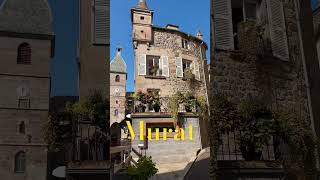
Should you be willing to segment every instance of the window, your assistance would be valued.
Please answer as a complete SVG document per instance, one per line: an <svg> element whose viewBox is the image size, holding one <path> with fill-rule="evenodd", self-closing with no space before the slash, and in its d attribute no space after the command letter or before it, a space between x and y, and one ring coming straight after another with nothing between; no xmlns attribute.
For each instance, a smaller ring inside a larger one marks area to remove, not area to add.
<svg viewBox="0 0 320 180"><path fill-rule="evenodd" d="M257 9L257 5L255 1L251 1L247 0L244 2L244 6L245 18L247 20L251 20L255 21L256 19L256 15L257 17L256 13Z"/></svg>
<svg viewBox="0 0 320 180"><path fill-rule="evenodd" d="M147 128L151 128L151 132L156 132L156 129L159 128L159 132L163 132L164 127L165 128L167 129L167 133L169 129L172 129L173 131L175 130L174 123L170 122L164 122L162 123L147 123L146 126Z"/></svg>
<svg viewBox="0 0 320 180"><path fill-rule="evenodd" d="M140 16L140 20L144 20L144 16Z"/></svg>
<svg viewBox="0 0 320 180"><path fill-rule="evenodd" d="M118 114L118 109L117 109L115 110L114 111L114 116L116 116L117 118Z"/></svg>
<svg viewBox="0 0 320 180"><path fill-rule="evenodd" d="M110 18L108 14L109 14L109 3L111 2L104 0L94 0L94 6L92 12L92 18L93 33L92 31L93 43L96 44L100 44L104 45L109 43L109 24Z"/></svg>
<svg viewBox="0 0 320 180"><path fill-rule="evenodd" d="M116 104L118 104L118 100L116 100Z"/></svg>
<svg viewBox="0 0 320 180"><path fill-rule="evenodd" d="M120 76L118 75L116 75L115 80L115 82L120 82Z"/></svg>
<svg viewBox="0 0 320 180"><path fill-rule="evenodd" d="M22 121L21 123L20 121L19 128L19 133L21 134L25 134L26 129L24 121Z"/></svg>
<svg viewBox="0 0 320 180"><path fill-rule="evenodd" d="M189 47L189 43L186 39L182 39L182 48L187 49L191 48Z"/></svg>
<svg viewBox="0 0 320 180"><path fill-rule="evenodd" d="M191 74L189 75L194 75L195 79L199 81L200 79L200 66L198 61L193 61L193 62L189 60L183 59L181 57L177 57L179 58L176 58L176 75L181 78L186 77L187 73L186 75L187 72Z"/></svg>
<svg viewBox="0 0 320 180"><path fill-rule="evenodd" d="M18 102L18 107L23 109L27 109L30 108L30 100L28 99L19 99Z"/></svg>
<svg viewBox="0 0 320 180"><path fill-rule="evenodd" d="M167 56L155 56L143 54L141 54L137 56L138 63L138 74L141 76L149 76L160 77L158 76L165 77L169 77L169 60Z"/></svg>
<svg viewBox="0 0 320 180"><path fill-rule="evenodd" d="M150 76L161 76L162 72L161 74L160 63L160 57L158 56L147 56L147 75Z"/></svg>
<svg viewBox="0 0 320 180"><path fill-rule="evenodd" d="M26 169L26 157L25 152L21 151L19 152L15 155L15 164L14 169L15 173L24 173Z"/></svg>
<svg viewBox="0 0 320 180"><path fill-rule="evenodd" d="M191 70L191 61L183 59L182 61L183 67L183 75L185 78L185 72L186 74L187 70Z"/></svg>
<svg viewBox="0 0 320 180"><path fill-rule="evenodd" d="M173 122L148 122L150 123L146 123L146 138L148 135L148 128L151 128L151 136L152 138L156 138L156 129L159 129L159 138L162 138L163 136L164 128L166 128L166 134L167 138L173 138L176 133L175 132L176 128Z"/></svg>
<svg viewBox="0 0 320 180"><path fill-rule="evenodd" d="M18 46L17 59L17 64L31 64L31 48L29 44L27 43L23 43Z"/></svg>

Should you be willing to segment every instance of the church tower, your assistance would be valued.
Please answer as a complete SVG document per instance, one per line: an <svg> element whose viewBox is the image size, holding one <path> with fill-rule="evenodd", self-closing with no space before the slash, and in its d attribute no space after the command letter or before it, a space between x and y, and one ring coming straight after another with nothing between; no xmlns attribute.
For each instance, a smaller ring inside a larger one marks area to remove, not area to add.
<svg viewBox="0 0 320 180"><path fill-rule="evenodd" d="M132 33L134 46L135 46L139 43L151 43L153 39L152 38L152 31L153 15L153 11L149 10L145 0L139 0L137 7L131 9L131 17L133 28L132 27L133 32Z"/></svg>
<svg viewBox="0 0 320 180"><path fill-rule="evenodd" d="M116 53L116 55L111 62L110 67L110 126L114 123L119 123L123 120L125 119L126 96L126 89L127 71L127 67L125 62L121 55L122 48L117 48Z"/></svg>
<svg viewBox="0 0 320 180"><path fill-rule="evenodd" d="M54 36L52 28L52 20L51 11L47 0L34 0L30 1L16 0L7 0L3 2L0 11L0 55L1 59L0 70L0 159L0 179L9 180L45 180L47 173L47 145L44 136L44 125L48 120L48 115L50 91L50 61L53 56L54 44Z"/></svg>

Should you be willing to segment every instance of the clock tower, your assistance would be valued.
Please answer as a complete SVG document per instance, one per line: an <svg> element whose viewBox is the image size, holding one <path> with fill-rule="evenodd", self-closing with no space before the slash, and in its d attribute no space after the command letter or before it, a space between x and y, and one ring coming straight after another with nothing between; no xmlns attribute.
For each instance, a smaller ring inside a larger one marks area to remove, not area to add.
<svg viewBox="0 0 320 180"><path fill-rule="evenodd" d="M119 123L123 120L125 119L126 88L127 72L127 67L125 62L121 55L122 48L117 48L116 50L116 54L112 61L111 60L110 69L110 126L115 123Z"/></svg>

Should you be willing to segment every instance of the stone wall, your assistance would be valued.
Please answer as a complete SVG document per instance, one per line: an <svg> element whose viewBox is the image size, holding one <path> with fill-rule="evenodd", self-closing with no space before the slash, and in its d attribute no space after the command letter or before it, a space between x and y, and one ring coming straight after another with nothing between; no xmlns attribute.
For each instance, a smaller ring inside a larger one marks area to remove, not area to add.
<svg viewBox="0 0 320 180"><path fill-rule="evenodd" d="M48 119L48 114L50 91L50 85L49 68L51 57L51 40L46 40L10 37L0 37L0 56L2 61L0 68L0 156L0 179L17 180L21 179L30 180L42 180L46 179L47 155L47 145L44 139L44 126ZM31 51L31 64L17 64L17 47L24 42L30 43ZM15 155L21 151L25 152L26 162L26 170L22 173L18 173L14 171ZM19 108L19 99L30 99L30 107L26 106ZM19 131L19 124L24 122L24 131Z"/></svg>
<svg viewBox="0 0 320 180"><path fill-rule="evenodd" d="M111 125L115 122L116 122L120 123L125 117L126 97L126 74L114 73L110 73L110 125ZM118 74L120 77L120 82L115 82L115 78ZM115 116L114 112L117 108L118 112L118 116Z"/></svg>
<svg viewBox="0 0 320 180"><path fill-rule="evenodd" d="M202 62L200 56L200 43L192 39L188 39L191 47L189 50L182 48L181 42L183 37L180 33L174 33L170 31L154 30L154 43L149 47L144 44L139 44L135 52L135 58L139 54L144 54L158 56L168 56L169 60L169 70L170 74L169 77L161 78L151 78L144 76L140 76L137 74L138 70L138 61L136 58L135 65L136 72L135 77L135 91L141 90L146 91L148 88L153 89L160 89L161 95L163 97L169 97L173 94L178 91L193 91L199 95L203 95L206 93L205 86L205 79L206 79L204 71L206 71L206 54L206 47L203 45L201 45L202 51ZM176 76L176 69L175 58L180 57L200 64L200 80L198 83L190 85L188 82Z"/></svg>
<svg viewBox="0 0 320 180"><path fill-rule="evenodd" d="M211 78L212 82L211 91L215 94L223 94L232 97L236 100L241 100L251 98L257 98L273 109L276 109L280 107L289 108L293 108L300 113L302 117L308 119L309 114L307 98L307 92L302 61L299 46L299 42L296 19L295 13L292 4L285 4L285 15L290 57L290 61L284 61L273 56L268 52L263 54L259 53L254 54L250 48L256 48L256 46L252 46L252 41L247 41L248 38L239 42L241 48L240 51L217 51L211 66ZM238 36L254 36L254 33L247 33L248 31L240 31L237 33L246 33ZM257 36L250 39L258 38Z"/></svg>

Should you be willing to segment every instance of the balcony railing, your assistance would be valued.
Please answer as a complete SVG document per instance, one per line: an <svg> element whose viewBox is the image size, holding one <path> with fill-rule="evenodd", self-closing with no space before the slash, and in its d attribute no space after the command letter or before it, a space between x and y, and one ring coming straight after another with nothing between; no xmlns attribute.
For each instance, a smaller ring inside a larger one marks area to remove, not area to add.
<svg viewBox="0 0 320 180"><path fill-rule="evenodd" d="M134 101L134 111L135 113L152 112L157 112L152 106L152 104L144 103L140 101ZM159 112L170 112L169 101L170 103L170 98L168 97L161 97L160 100L160 108ZM196 107L188 108L188 107L186 103L183 103L179 104L178 112L180 113L185 112L197 112Z"/></svg>

